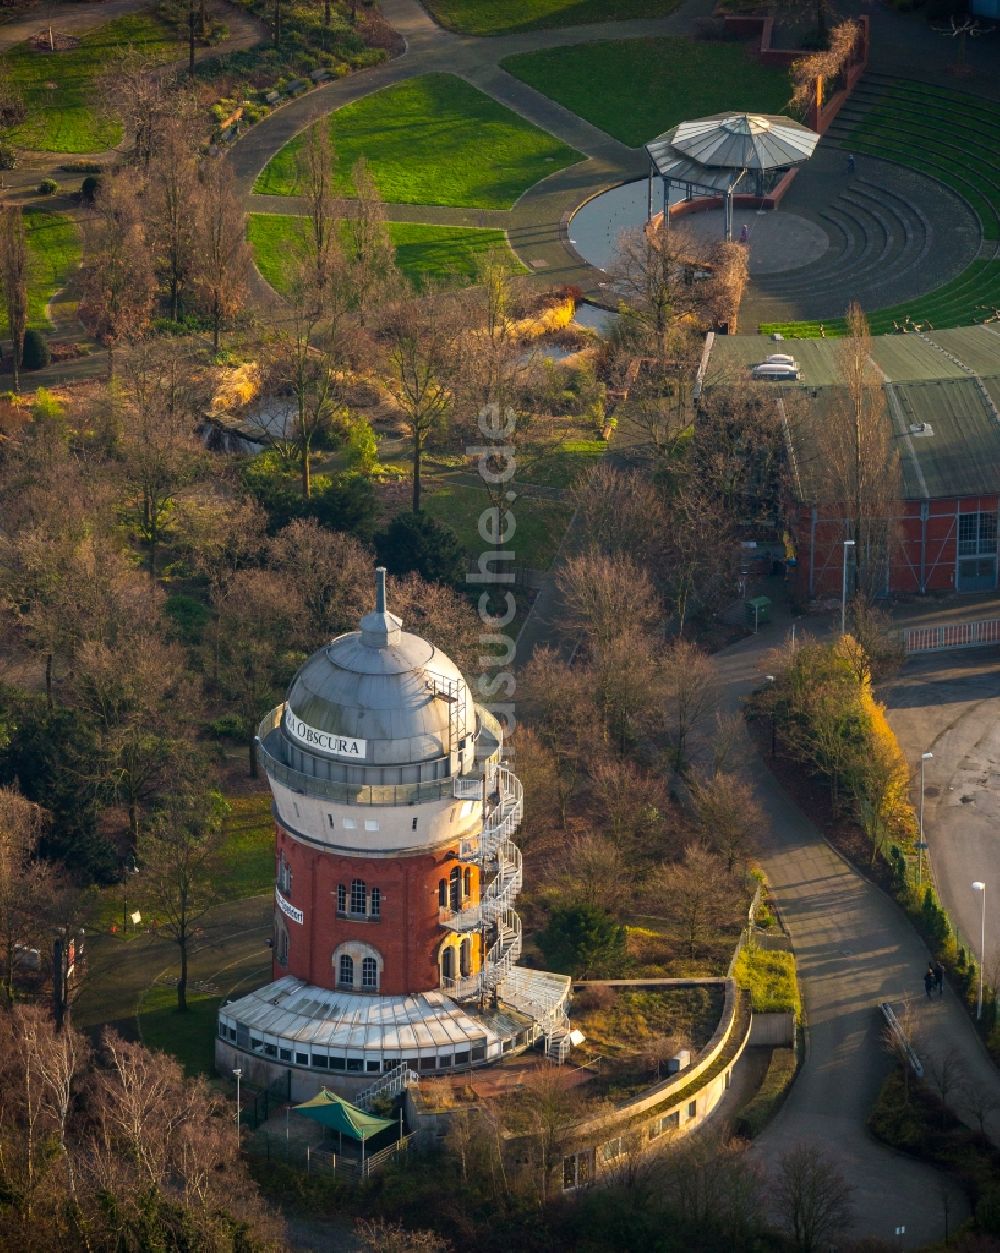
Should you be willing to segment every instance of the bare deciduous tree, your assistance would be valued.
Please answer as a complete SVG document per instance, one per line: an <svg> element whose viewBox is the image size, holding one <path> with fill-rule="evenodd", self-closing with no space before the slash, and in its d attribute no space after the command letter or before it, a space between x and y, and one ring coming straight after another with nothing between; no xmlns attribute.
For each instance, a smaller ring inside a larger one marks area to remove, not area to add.
<svg viewBox="0 0 1000 1253"><path fill-rule="evenodd" d="M695 782L692 792L699 834L706 845L721 855L730 874L745 866L756 847L759 836L765 825L764 814L749 784L736 775L720 772L709 778Z"/></svg>
<svg viewBox="0 0 1000 1253"><path fill-rule="evenodd" d="M739 916L743 902L739 884L727 872L722 858L696 842L685 849L682 861L678 863L663 863L652 872L644 889L649 908L653 913L669 917L675 922L691 959L695 958L713 929L733 923Z"/></svg>
<svg viewBox="0 0 1000 1253"><path fill-rule="evenodd" d="M872 358L869 327L861 308L855 304L848 311L848 333L838 345L841 374L847 382L842 395L814 428L817 442L818 461L822 468L820 490L825 504L844 509L848 538L855 540L850 587L872 600L887 586L888 568L896 541L895 513L902 493L900 463L895 432L887 413L881 375Z"/></svg>
<svg viewBox="0 0 1000 1253"><path fill-rule="evenodd" d="M179 107L165 116L155 140L157 157L152 163L145 202L149 213L149 235L158 255L158 268L165 277L171 318L178 320L183 297L192 277L196 262L195 252L196 210L199 194L199 186L195 152L196 125L194 104L182 97L186 107Z"/></svg>
<svg viewBox="0 0 1000 1253"><path fill-rule="evenodd" d="M461 325L459 304L452 293L441 290L396 305L386 321L388 381L409 435L412 473L411 511L418 513L421 507L421 472L423 455L429 440L443 431L452 403L452 375L455 368Z"/></svg>
<svg viewBox="0 0 1000 1253"><path fill-rule="evenodd" d="M849 1227L852 1217L851 1197L852 1189L835 1163L825 1156L815 1146L800 1143L784 1154L779 1162L774 1194L780 1212L791 1234L798 1253L816 1253L817 1249L827 1247L833 1239Z"/></svg>
<svg viewBox="0 0 1000 1253"><path fill-rule="evenodd" d="M19 391L19 376L27 318L27 292L29 276L29 262L22 208L18 205L7 204L0 208L0 273L12 352L13 390Z"/></svg>
<svg viewBox="0 0 1000 1253"><path fill-rule="evenodd" d="M149 577L156 578L158 554L168 516L179 495L209 472L209 460L196 433L199 416L199 391L192 381L193 365L190 355L169 341L126 354L121 373L120 449L123 478L129 495L125 506L134 519L139 534L147 547Z"/></svg>
<svg viewBox="0 0 1000 1253"><path fill-rule="evenodd" d="M335 155L327 119L323 118L307 131L297 159L298 189L306 204L310 230L311 252L314 265L314 284L317 291L322 292L328 282L331 252L339 252L333 183L334 179Z"/></svg>
<svg viewBox="0 0 1000 1253"><path fill-rule="evenodd" d="M350 535L326 529L313 519L297 519L281 530L269 544L270 565L300 589L305 615L303 634L305 646L310 650L336 635L355 628L360 616L368 610L372 584L372 557L370 551Z"/></svg>
<svg viewBox="0 0 1000 1253"><path fill-rule="evenodd" d="M0 945L3 955L3 994L8 1007L13 1004L17 945L29 946L39 933L42 901L41 897L47 885L45 867L35 860L43 823L43 812L38 806L24 798L16 788L1 787L0 792Z"/></svg>
<svg viewBox="0 0 1000 1253"><path fill-rule="evenodd" d="M714 663L698 646L686 640L676 639L663 653L660 664L665 712L665 727L670 749L670 764L677 773L684 773L690 765L700 737L704 737L714 717L718 702L718 684Z"/></svg>
<svg viewBox="0 0 1000 1253"><path fill-rule="evenodd" d="M182 790L170 798L167 807L155 816L140 849L143 894L159 928L178 946L179 974L177 982L177 1009L182 1012L187 1010L187 989L190 951L198 923L219 898L217 863L222 841L223 802L217 794L200 794Z"/></svg>
<svg viewBox="0 0 1000 1253"><path fill-rule="evenodd" d="M362 324L371 322L379 306L397 298L405 285L396 265L395 250L388 232L385 209L370 170L364 158L360 157L351 170L351 182L355 197L353 211L347 220L349 267L347 278Z"/></svg>
<svg viewBox="0 0 1000 1253"><path fill-rule="evenodd" d="M652 633L662 620L661 606L648 574L627 555L620 552L613 557L591 553L569 556L559 570L556 581L563 598L573 627L584 635L591 649L601 649L626 630L642 634Z"/></svg>
<svg viewBox="0 0 1000 1253"><path fill-rule="evenodd" d="M569 493L581 532L590 546L609 555L628 554L636 564L647 565L667 525L663 499L648 477L635 470L623 471L603 460L574 484Z"/></svg>
<svg viewBox="0 0 1000 1253"><path fill-rule="evenodd" d="M213 348L218 352L221 328L239 312L246 294L253 259L245 236L243 204L237 193L231 168L227 162L216 157L202 166L202 183L196 222L196 253L199 262L194 281L202 307L210 318L213 332Z"/></svg>
<svg viewBox="0 0 1000 1253"><path fill-rule="evenodd" d="M151 251L145 233L143 209L135 176L123 173L105 179L94 203L95 214L90 243L82 269L81 317L104 344L107 352L109 378L113 377L115 348L122 343L136 342L146 333L153 310L156 286Z"/></svg>
<svg viewBox="0 0 1000 1253"><path fill-rule="evenodd" d="M302 610L297 587L276 571L249 568L237 571L227 583L217 588L212 597L212 604L217 616L213 631L215 674L232 710L240 718L247 741L249 777L259 776L254 738L260 718L275 704L282 685L290 679L294 664L290 649L294 644Z"/></svg>

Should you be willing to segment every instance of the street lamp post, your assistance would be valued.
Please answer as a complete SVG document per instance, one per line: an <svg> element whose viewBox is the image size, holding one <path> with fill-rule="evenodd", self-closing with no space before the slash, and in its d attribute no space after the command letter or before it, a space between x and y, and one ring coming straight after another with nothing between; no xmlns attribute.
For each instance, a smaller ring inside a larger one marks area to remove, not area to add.
<svg viewBox="0 0 1000 1253"><path fill-rule="evenodd" d="M986 883L982 881L973 881L972 889L982 893L981 926L981 937L979 982L977 1002L977 1021L981 1020L983 997L985 953L985 922L986 900Z"/></svg>
<svg viewBox="0 0 1000 1253"><path fill-rule="evenodd" d="M123 915L122 927L123 933L126 933L128 928L128 881L130 873L137 873L138 869L133 855L130 854L122 859L123 887Z"/></svg>
<svg viewBox="0 0 1000 1253"><path fill-rule="evenodd" d="M237 1144L239 1144L240 1138L240 1117L241 1113L240 1096L240 1083L242 1072L241 1068L234 1068L232 1072L236 1080L236 1126Z"/></svg>
<svg viewBox="0 0 1000 1253"><path fill-rule="evenodd" d="M843 544L842 586L841 623L841 635L843 636L846 632L846 615L847 579L848 547L852 548L856 545L854 539L844 539Z"/></svg>
<svg viewBox="0 0 1000 1253"><path fill-rule="evenodd" d="M775 676L771 674L767 674L765 678L771 692L770 709L771 755L772 759L776 754L776 733L775 718L773 698L773 686L775 682Z"/></svg>
<svg viewBox="0 0 1000 1253"><path fill-rule="evenodd" d="M918 886L922 884L922 863L923 851L927 847L924 838L924 806L925 784L925 761L933 759L933 753L927 751L921 755L920 766L920 792L919 815L918 862Z"/></svg>

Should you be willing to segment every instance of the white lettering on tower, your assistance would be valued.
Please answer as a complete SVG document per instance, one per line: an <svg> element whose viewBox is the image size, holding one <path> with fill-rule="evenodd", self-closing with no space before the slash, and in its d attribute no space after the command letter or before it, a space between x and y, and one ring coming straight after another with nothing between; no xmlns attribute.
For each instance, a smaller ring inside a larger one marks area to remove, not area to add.
<svg viewBox="0 0 1000 1253"><path fill-rule="evenodd" d="M367 740L343 736L313 728L286 707L285 716L285 728L292 737L305 746L327 753L359 760L366 758Z"/></svg>

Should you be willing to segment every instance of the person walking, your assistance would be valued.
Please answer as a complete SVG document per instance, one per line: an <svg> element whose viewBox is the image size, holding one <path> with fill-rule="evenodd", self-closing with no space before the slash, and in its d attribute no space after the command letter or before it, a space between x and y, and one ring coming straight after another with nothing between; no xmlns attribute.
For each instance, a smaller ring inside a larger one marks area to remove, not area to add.
<svg viewBox="0 0 1000 1253"><path fill-rule="evenodd" d="M853 153L848 155L847 160L847 171L849 176L854 174L856 170L856 161Z"/></svg>
<svg viewBox="0 0 1000 1253"><path fill-rule="evenodd" d="M932 999L932 993L935 983L935 977L933 964L929 963L924 975L924 983L926 995L928 999Z"/></svg>
<svg viewBox="0 0 1000 1253"><path fill-rule="evenodd" d="M935 986L940 996L943 996L944 968L940 961L935 961L933 968L934 974Z"/></svg>

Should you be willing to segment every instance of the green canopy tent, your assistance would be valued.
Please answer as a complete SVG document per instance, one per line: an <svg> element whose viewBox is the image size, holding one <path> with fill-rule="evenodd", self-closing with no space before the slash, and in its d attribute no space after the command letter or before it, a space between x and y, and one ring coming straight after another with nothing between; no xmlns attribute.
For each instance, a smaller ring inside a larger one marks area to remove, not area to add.
<svg viewBox="0 0 1000 1253"><path fill-rule="evenodd" d="M318 1122L325 1127L338 1133L341 1146L344 1134L361 1144L361 1156L363 1165L365 1144L367 1140L394 1125L394 1120L373 1116L326 1089L322 1089L314 1098L293 1107L294 1112Z"/></svg>

